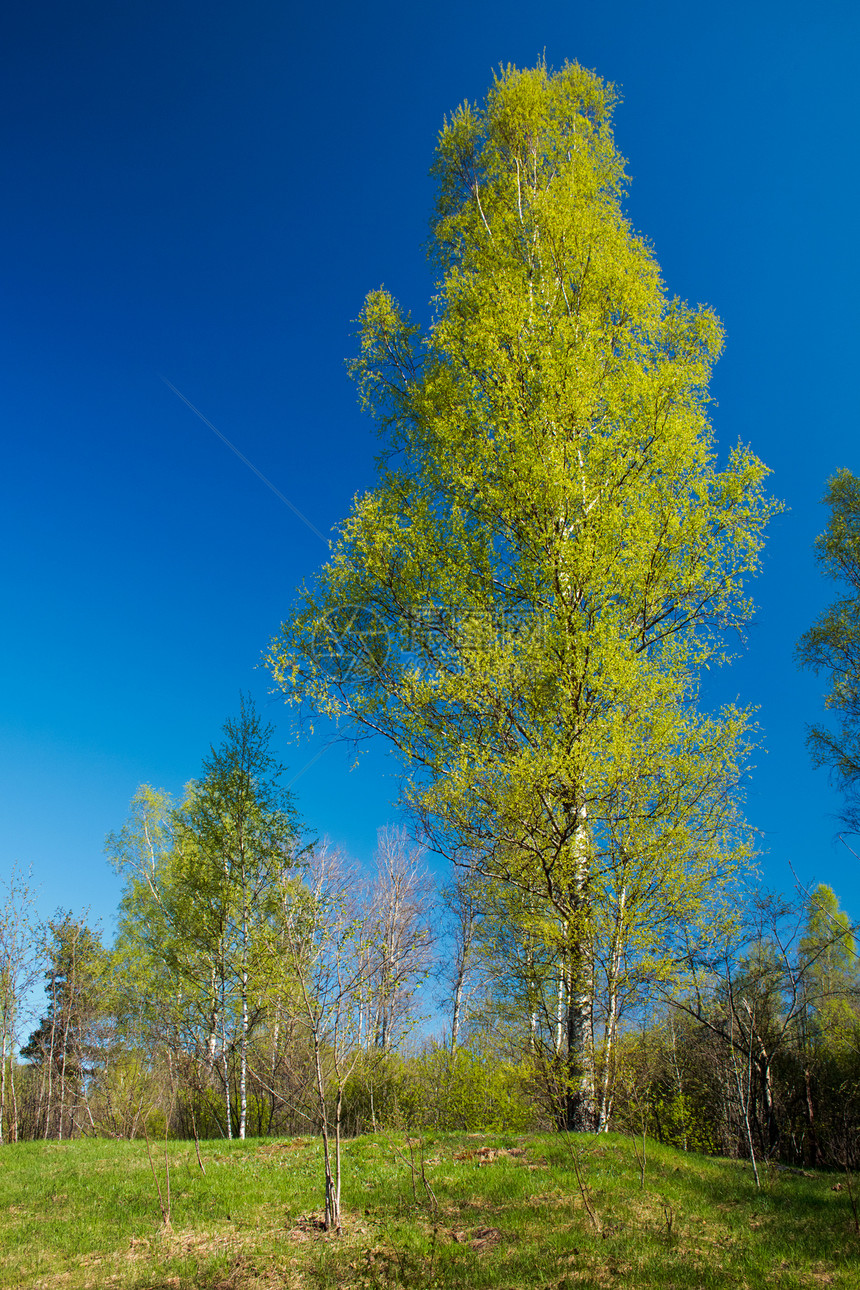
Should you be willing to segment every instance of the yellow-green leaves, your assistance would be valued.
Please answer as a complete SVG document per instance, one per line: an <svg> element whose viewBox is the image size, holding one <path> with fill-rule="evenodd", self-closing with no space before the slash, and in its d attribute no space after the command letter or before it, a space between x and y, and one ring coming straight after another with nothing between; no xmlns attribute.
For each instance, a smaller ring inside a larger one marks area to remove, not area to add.
<svg viewBox="0 0 860 1290"><path fill-rule="evenodd" d="M438 848L553 904L555 918L624 899L623 925L641 944L692 912L749 852L735 797L752 734L750 714L734 709L705 716L698 711L698 673L722 657L724 632L741 629L751 610L743 584L755 570L764 526L773 506L762 491L767 468L742 447L719 469L708 413L707 381L722 344L722 327L712 311L667 298L652 249L630 227L622 208L625 174L609 128L615 92L592 73L571 64L554 76L544 68L502 71L482 105L460 107L441 132L433 173L439 185L431 248L439 270L433 324L424 335L384 290L369 295L361 319L361 353L353 366L364 405L382 421L387 457L376 490L356 503L330 561L272 644L268 663L290 699L383 734L404 754L407 798ZM340 635L330 652L318 648L320 630L334 622Z"/></svg>

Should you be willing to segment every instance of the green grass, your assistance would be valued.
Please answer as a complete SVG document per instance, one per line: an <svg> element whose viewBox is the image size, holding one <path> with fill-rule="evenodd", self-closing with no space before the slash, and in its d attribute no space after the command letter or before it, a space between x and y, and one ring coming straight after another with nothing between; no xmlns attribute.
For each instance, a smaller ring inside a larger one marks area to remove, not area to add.
<svg viewBox="0 0 860 1290"><path fill-rule="evenodd" d="M410 1149L403 1135L366 1137L344 1144L344 1233L339 1237L318 1231L322 1194L322 1148L317 1140L203 1143L204 1177L196 1162L193 1144L170 1143L171 1229L165 1230L144 1142L24 1143L0 1148L0 1287L65 1288L134 1287L223 1290L426 1287L575 1290L579 1287L659 1287L663 1290L698 1290L703 1287L860 1287L860 1246L846 1189L836 1174L763 1170L760 1192L747 1165L674 1151L649 1142L643 1188L632 1142L615 1135L571 1141L553 1135L430 1135L422 1142L427 1190L418 1172L422 1148L413 1138L414 1176L409 1166ZM152 1148L164 1188L164 1145ZM583 1189L577 1182L573 1148L578 1153Z"/></svg>

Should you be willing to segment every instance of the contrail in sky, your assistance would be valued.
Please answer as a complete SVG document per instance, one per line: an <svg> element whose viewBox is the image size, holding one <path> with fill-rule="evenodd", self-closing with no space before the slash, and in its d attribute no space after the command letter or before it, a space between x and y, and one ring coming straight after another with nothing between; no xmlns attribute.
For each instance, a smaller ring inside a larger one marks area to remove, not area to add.
<svg viewBox="0 0 860 1290"><path fill-rule="evenodd" d="M312 522L206 417L194 404L166 378L162 376L162 381L180 400L184 402L195 415L222 440L225 444L319 539L328 546L328 540Z"/></svg>

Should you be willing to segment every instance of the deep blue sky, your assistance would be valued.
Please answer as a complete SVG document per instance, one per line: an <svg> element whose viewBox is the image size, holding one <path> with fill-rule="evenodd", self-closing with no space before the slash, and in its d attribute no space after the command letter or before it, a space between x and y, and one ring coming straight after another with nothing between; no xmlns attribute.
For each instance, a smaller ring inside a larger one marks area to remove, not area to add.
<svg viewBox="0 0 860 1290"><path fill-rule="evenodd" d="M763 832L765 880L789 889L792 872L831 883L852 915L860 916L860 869L835 838L839 801L807 759L803 727L818 717L823 683L796 671L793 644L834 592L819 576L810 548L827 515L818 504L828 475L843 465L860 471L857 428L857 7L853 4L735 4L485 0L313 5L150 0L133 8L101 0L72 6L37 1L7 8L0 37L2 340L2 703L0 879L15 862L32 866L44 909L88 906L110 931L119 885L101 856L105 832L120 827L140 781L179 790L248 690L275 724L307 824L367 858L378 826L395 818L396 764L379 750L353 772L344 749L300 746L258 660L301 583L325 557L324 545L161 381L168 379L326 534L374 478L375 437L342 367L365 292L383 282L422 318L432 283L423 255L432 191L427 173L442 116L465 98L481 98L498 64L576 59L622 88L615 135L631 166L630 218L653 242L671 294L713 305L727 326L728 345L713 382L720 449L744 438L773 469L772 488L791 508L772 527L747 654L714 691L760 704L764 746L749 787L748 816Z"/></svg>

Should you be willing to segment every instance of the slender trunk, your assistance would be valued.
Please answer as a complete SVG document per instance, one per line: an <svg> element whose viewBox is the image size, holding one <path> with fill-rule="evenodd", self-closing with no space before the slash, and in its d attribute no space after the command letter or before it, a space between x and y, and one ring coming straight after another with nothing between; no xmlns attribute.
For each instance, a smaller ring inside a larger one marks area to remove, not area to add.
<svg viewBox="0 0 860 1290"><path fill-rule="evenodd" d="M388 1053L391 1045L391 1014L393 1006L392 996L393 992L393 976L392 965L394 953L394 913L389 909L386 913L386 919L383 937L382 961L380 971L379 995L377 1017L376 1046L384 1053Z"/></svg>
<svg viewBox="0 0 860 1290"><path fill-rule="evenodd" d="M2 1071L0 1071L0 1144L4 1143L5 1137L4 1127L6 1104L7 1066L7 1051L9 1047L8 1030L8 1010L4 1001L2 1036L0 1052L2 1056ZM11 1054L8 1060L11 1067Z"/></svg>
<svg viewBox="0 0 860 1290"><path fill-rule="evenodd" d="M564 1036L565 1009L568 978L567 967L564 956L560 956L557 969L556 998L556 1019L555 1052L557 1058L561 1055Z"/></svg>
<svg viewBox="0 0 860 1290"><path fill-rule="evenodd" d="M15 1046L13 1041L10 1052L9 1082L12 1111L11 1132L10 1136L13 1143L17 1143L18 1137L19 1114L14 1074L14 1052Z"/></svg>
<svg viewBox="0 0 860 1290"><path fill-rule="evenodd" d="M332 1167L328 1117L325 1094L325 1087L321 1065L320 1042L317 1026L314 1024L313 1035L315 1070L318 1101L320 1113L324 1152L325 1198L324 1225L326 1230L330 1230L339 1220L339 1214Z"/></svg>
<svg viewBox="0 0 860 1290"><path fill-rule="evenodd" d="M527 978L529 995L533 998L534 982L534 952L530 934L525 953L526 960ZM533 1005L530 1011L530 1045L533 1052L537 1050L537 1037L538 1015L537 1010Z"/></svg>
<svg viewBox="0 0 860 1290"><path fill-rule="evenodd" d="M277 1067L278 1048L280 1035L280 1014L276 1013L272 1035L271 1084L274 1086Z"/></svg>
<svg viewBox="0 0 860 1290"><path fill-rule="evenodd" d="M232 1114L229 1071L229 1063L226 1039L226 1030L222 1024L222 1048L224 1079L227 1137L231 1141L233 1136L232 1127Z"/></svg>
<svg viewBox="0 0 860 1290"><path fill-rule="evenodd" d="M335 1230L340 1232L341 1226L341 1126L342 1096L343 1092L341 1080L339 1078L336 1105L336 1121L335 1125L336 1135L336 1176L334 1222Z"/></svg>
<svg viewBox="0 0 860 1290"><path fill-rule="evenodd" d="M475 919L473 913L469 912L464 913L461 920L462 936L462 943L454 982L451 1049L453 1053L458 1044L462 1013L462 1007L469 962L474 935Z"/></svg>
<svg viewBox="0 0 860 1290"><path fill-rule="evenodd" d="M16 1019L16 1001L13 996L9 1012L8 1034L8 1054L9 1068L8 1087L9 1099L11 1103L11 1116L9 1126L9 1140L14 1143L18 1141L18 1109L15 1082Z"/></svg>
<svg viewBox="0 0 860 1290"><path fill-rule="evenodd" d="M73 941L72 950L71 967L67 984L68 999L65 1010L61 1054L60 1083L60 1108L59 1117L58 1140L62 1140L65 1113L67 1062L68 1058L69 1038L74 1003L75 985L75 958ZM72 1136L70 1124L70 1136Z"/></svg>
<svg viewBox="0 0 860 1290"><path fill-rule="evenodd" d="M574 871L571 895L571 917L569 921L569 944L571 980L567 1014L566 1128L571 1132L594 1132L595 1126L592 1014L593 988L593 970L588 912L588 839L585 808L581 807L574 842Z"/></svg>
<svg viewBox="0 0 860 1290"><path fill-rule="evenodd" d="M88 1119L94 1136L98 1136L92 1111L89 1099L89 1091L87 1087L86 1074L84 1067L84 1055L83 1046L79 1040L77 1047L77 1069L80 1081L80 1095L83 1100Z"/></svg>
<svg viewBox="0 0 860 1290"><path fill-rule="evenodd" d="M280 1029L280 1014L276 1012L273 1026L269 1083L270 1087L269 1100L269 1106L266 1131L267 1136L271 1136L276 1106L275 1095L274 1091L276 1082L277 1059Z"/></svg>
<svg viewBox="0 0 860 1290"><path fill-rule="evenodd" d="M734 1155L734 1134L732 1120L732 1103L729 1074L724 1064L715 1057L723 1100L723 1116L724 1126L723 1153L728 1156Z"/></svg>
<svg viewBox="0 0 860 1290"><path fill-rule="evenodd" d="M52 1112L53 1090L53 1075L56 1029L56 972L54 972L52 978L51 1023L48 1064L47 1062L47 1097L46 1101L44 1138L48 1139ZM44 1091L44 1078L43 1080L43 1093Z"/></svg>
<svg viewBox="0 0 860 1290"><path fill-rule="evenodd" d="M213 963L210 980L211 998L211 1007L209 1015L209 1023L206 1046L206 1057L207 1075L210 1082L215 1068L218 1037L219 1009L219 1003L217 977L217 965Z"/></svg>
<svg viewBox="0 0 860 1290"><path fill-rule="evenodd" d="M815 1122L811 1082L811 1071L807 1065L804 1069L804 1075L807 1119L808 1123L810 1144L810 1165L815 1168L819 1162L819 1150Z"/></svg>
<svg viewBox="0 0 860 1290"><path fill-rule="evenodd" d="M618 1007L617 1002L617 990L611 986L609 992L607 1019L605 1029L603 1058L602 1063L601 1092L597 1131L601 1133L608 1132L612 1099L612 1071L614 1059Z"/></svg>
<svg viewBox="0 0 860 1290"><path fill-rule="evenodd" d="M734 1001L730 996L730 1025L729 1046L737 1093L745 1130L748 1150L756 1183L756 1188L760 1190L760 1184L749 1113L749 1097L751 1086L751 1070L752 1066L751 1045L748 1068L748 1080L746 1097L744 1094L741 1076L738 1066L737 1057L734 1041Z"/></svg>
<svg viewBox="0 0 860 1290"><path fill-rule="evenodd" d="M756 1062L764 1111L765 1133L759 1133L763 1141L766 1137L768 1149L775 1145L778 1136L771 1075L771 1059L755 1023L754 1011L747 1000L744 1000L744 1008L748 1015L750 1024L750 1049L752 1053L753 1041L757 1045L759 1054Z"/></svg>
<svg viewBox="0 0 860 1290"><path fill-rule="evenodd" d="M240 1102L239 1136L243 1141L246 1136L247 1110L247 1057L249 1024L248 1015L248 919L249 915L245 877L243 872L242 951L241 978L241 1008L242 1012L240 1050Z"/></svg>
<svg viewBox="0 0 860 1290"><path fill-rule="evenodd" d="M773 1148L776 1144L778 1137L778 1130L773 1092L773 1087L771 1067L771 1060L762 1043L760 1058L758 1063L762 1094L768 1149Z"/></svg>
<svg viewBox="0 0 860 1290"><path fill-rule="evenodd" d="M682 1139L684 1152L688 1151L687 1124L687 1115L680 1070L677 1059L677 1050L673 1019L670 1014L670 1025L672 1060L682 1117Z"/></svg>
<svg viewBox="0 0 860 1290"><path fill-rule="evenodd" d="M464 979L464 974L462 964L456 976L453 1003L451 1042L452 1053L456 1049L459 1035Z"/></svg>
<svg viewBox="0 0 860 1290"><path fill-rule="evenodd" d="M609 965L607 986L608 992L607 1020L606 1020L600 1107L598 1123L598 1132L608 1132L612 1100L612 1074L614 1061L618 1016L618 987L623 949L626 896L626 885L622 885L619 895L618 908Z"/></svg>

